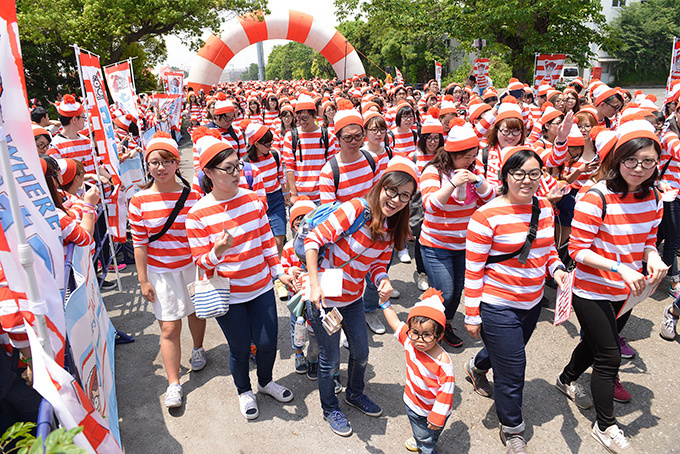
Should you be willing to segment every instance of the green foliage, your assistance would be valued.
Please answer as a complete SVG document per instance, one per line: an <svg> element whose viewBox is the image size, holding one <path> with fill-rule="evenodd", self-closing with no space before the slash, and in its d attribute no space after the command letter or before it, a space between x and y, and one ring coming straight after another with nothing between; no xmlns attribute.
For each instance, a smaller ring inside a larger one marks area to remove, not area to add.
<svg viewBox="0 0 680 454"><path fill-rule="evenodd" d="M259 67L257 63L251 63L247 69L243 72L241 74L240 79L245 81L246 80L259 80Z"/></svg>
<svg viewBox="0 0 680 454"><path fill-rule="evenodd" d="M154 78L149 74L145 74L145 69L165 59L167 50L161 36L171 33L179 34L196 49L202 44L199 38L205 29L219 31L223 22L233 15L254 10L266 10L263 0L140 0L133 2L126 0L16 0L18 22L29 97L39 97L43 102L47 99L53 100L57 92L80 92L80 87L76 70L74 53L70 45L75 44L99 55L102 66L137 55L133 65L138 92L155 88Z"/></svg>
<svg viewBox="0 0 680 454"><path fill-rule="evenodd" d="M490 56L489 75L493 82L495 87L499 88L503 88L507 86L512 75L512 70L508 64L500 57L495 55ZM452 82L456 82L462 85L464 84L472 70L472 64L465 60L454 72L442 78L442 87L444 88Z"/></svg>
<svg viewBox="0 0 680 454"><path fill-rule="evenodd" d="M542 0L443 0L434 2L430 0L375 0L361 3L357 0L335 0L336 9L340 20L361 16L367 18L373 30L393 29L408 33L410 38L416 33L421 36L426 36L433 40L446 34L451 38L457 39L465 49L471 49L474 38L485 39L491 45L483 50L482 57L499 51L504 61L512 67L513 75L524 81L530 79L535 53L568 53L580 63L586 64L591 52L589 46L591 42L601 44L605 42L604 21L599 0L576 0L564 1ZM588 22L596 25L596 31L587 26Z"/></svg>
<svg viewBox="0 0 680 454"><path fill-rule="evenodd" d="M612 37L615 41L610 51L612 55L621 60L617 66L617 84L633 84L642 82L653 84L665 84L669 71L670 58L674 36L680 36L680 3L676 0L650 0L643 2L637 2L621 8L620 14L612 21L611 26Z"/></svg>
<svg viewBox="0 0 680 454"><path fill-rule="evenodd" d="M386 78L384 71L388 66L392 69L391 73L394 77L394 67L399 68L407 83L424 82L434 77L434 60L438 60L445 67L448 60L448 52L443 34L435 34L415 29L396 29L388 25L382 26L375 21L364 21L357 20L342 22L337 28L357 50L366 55L366 58L360 54L367 75L382 79Z"/></svg>
<svg viewBox="0 0 680 454"><path fill-rule="evenodd" d="M36 426L33 422L18 422L9 428L0 438L0 453L5 454L43 454L43 446L41 437L35 438L31 432ZM75 436L83 431L83 427L77 427L67 431L63 428L59 428L51 432L46 438L44 454L87 454L86 450L75 445L73 441ZM14 446L10 448L9 444L14 441Z"/></svg>
<svg viewBox="0 0 680 454"><path fill-rule="evenodd" d="M281 46L275 46L269 55L265 69L266 79L271 80L276 78L289 80L292 79L310 79L315 77L328 78L333 78L335 73L326 59L311 48L303 44L295 42L291 42Z"/></svg>

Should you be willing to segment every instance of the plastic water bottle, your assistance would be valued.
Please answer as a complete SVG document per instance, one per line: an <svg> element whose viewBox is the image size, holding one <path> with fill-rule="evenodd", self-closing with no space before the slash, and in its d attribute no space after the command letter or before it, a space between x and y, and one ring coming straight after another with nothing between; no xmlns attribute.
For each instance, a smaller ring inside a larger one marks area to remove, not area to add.
<svg viewBox="0 0 680 454"><path fill-rule="evenodd" d="M295 348L303 348L305 344L306 340L307 329L306 329L304 317L299 316L296 321L294 329L294 341L293 341Z"/></svg>

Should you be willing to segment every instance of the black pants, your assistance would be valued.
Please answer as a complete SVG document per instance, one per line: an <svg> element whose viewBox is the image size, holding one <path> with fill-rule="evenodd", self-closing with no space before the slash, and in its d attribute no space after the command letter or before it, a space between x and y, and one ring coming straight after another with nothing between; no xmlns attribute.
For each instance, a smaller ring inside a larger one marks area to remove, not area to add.
<svg viewBox="0 0 680 454"><path fill-rule="evenodd" d="M581 326L584 337L574 350L570 361L564 369L561 378L564 384L568 384L576 380L592 364L591 389L599 427L602 431L617 422L614 416L613 405L615 379L618 373L621 360L620 346L618 335L630 316L631 310L616 320L616 315L623 305L623 302L613 302L605 300L588 300L574 295L572 305Z"/></svg>

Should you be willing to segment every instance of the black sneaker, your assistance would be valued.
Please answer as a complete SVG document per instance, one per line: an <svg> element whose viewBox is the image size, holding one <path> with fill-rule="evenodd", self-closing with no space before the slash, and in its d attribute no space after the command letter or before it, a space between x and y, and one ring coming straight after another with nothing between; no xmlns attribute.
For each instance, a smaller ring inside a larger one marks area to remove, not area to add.
<svg viewBox="0 0 680 454"><path fill-rule="evenodd" d="M463 343L462 339L459 338L453 331L450 325L447 324L444 333L443 339L446 343L452 347L457 348L462 347Z"/></svg>
<svg viewBox="0 0 680 454"><path fill-rule="evenodd" d="M117 283L112 281L108 281L104 280L101 284L100 289L104 291L109 291L114 289L117 288Z"/></svg>
<svg viewBox="0 0 680 454"><path fill-rule="evenodd" d="M526 442L524 438L524 432L514 434L504 433L502 427L500 429L500 437L502 442L506 447L506 454L527 454L527 449Z"/></svg>
<svg viewBox="0 0 680 454"><path fill-rule="evenodd" d="M307 370L306 374L308 379L314 381L318 380L318 362L308 362L307 366Z"/></svg>

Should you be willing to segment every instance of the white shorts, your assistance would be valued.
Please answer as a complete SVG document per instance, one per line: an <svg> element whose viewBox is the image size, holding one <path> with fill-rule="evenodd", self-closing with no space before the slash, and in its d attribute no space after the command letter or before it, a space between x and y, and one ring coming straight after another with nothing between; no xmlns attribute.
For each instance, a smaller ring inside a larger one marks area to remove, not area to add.
<svg viewBox="0 0 680 454"><path fill-rule="evenodd" d="M171 271L163 273L147 272L148 279L155 291L155 301L152 305L156 318L161 321L174 321L179 320L195 312L195 309L187 290L187 285L195 280L195 265L192 265L185 269L180 271Z"/></svg>

